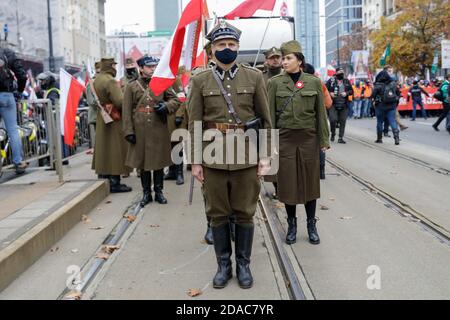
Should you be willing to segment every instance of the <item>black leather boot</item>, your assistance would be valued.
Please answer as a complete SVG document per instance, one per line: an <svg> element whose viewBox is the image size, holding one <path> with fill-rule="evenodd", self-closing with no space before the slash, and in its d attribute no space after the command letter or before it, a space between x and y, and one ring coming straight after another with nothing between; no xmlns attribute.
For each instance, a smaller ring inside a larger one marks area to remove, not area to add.
<svg viewBox="0 0 450 320"><path fill-rule="evenodd" d="M250 289L253 285L253 279L252 274L250 268L250 260L251 256L253 239L254 231L254 225L242 225L236 224L236 237L235 241L236 263L236 270L238 281L239 286L243 289Z"/></svg>
<svg viewBox="0 0 450 320"><path fill-rule="evenodd" d="M326 176L325 178L325 166L320 166L320 178L321 180L325 180Z"/></svg>
<svg viewBox="0 0 450 320"><path fill-rule="evenodd" d="M297 218L295 217L288 217L287 220L288 224L288 228L286 238L286 243L290 245L296 243L297 227Z"/></svg>
<svg viewBox="0 0 450 320"><path fill-rule="evenodd" d="M164 173L162 169L160 170L153 171L154 181L155 201L159 203L160 204L167 204L167 200L164 196L163 191L164 177Z"/></svg>
<svg viewBox="0 0 450 320"><path fill-rule="evenodd" d="M120 176L111 176L109 177L110 183L110 192L113 193L122 193L131 192L132 190L133 189L129 187L124 184L120 184Z"/></svg>
<svg viewBox="0 0 450 320"><path fill-rule="evenodd" d="M176 180L176 165L171 165L169 168L169 173L164 176L164 180Z"/></svg>
<svg viewBox="0 0 450 320"><path fill-rule="evenodd" d="M398 129L393 131L395 143L395 145L399 145L400 144L399 131Z"/></svg>
<svg viewBox="0 0 450 320"><path fill-rule="evenodd" d="M204 237L205 242L209 245L212 245L214 242L211 225L211 218L209 217L207 217L207 230Z"/></svg>
<svg viewBox="0 0 450 320"><path fill-rule="evenodd" d="M184 183L184 174L183 176L184 167L183 163L180 163L182 164L176 165L176 185L183 185Z"/></svg>
<svg viewBox="0 0 450 320"><path fill-rule="evenodd" d="M375 143L383 143L382 138L382 134L381 132L377 132L377 141L376 139Z"/></svg>
<svg viewBox="0 0 450 320"><path fill-rule="evenodd" d="M309 242L316 245L320 243L320 239L317 231L316 224L316 220L315 218L313 219L307 219L307 227L309 238Z"/></svg>
<svg viewBox="0 0 450 320"><path fill-rule="evenodd" d="M151 192L151 171L142 171L140 177L143 190L143 197L140 203L141 207L145 207L145 206L150 203L154 201L153 200Z"/></svg>
<svg viewBox="0 0 450 320"><path fill-rule="evenodd" d="M230 222L230 231L231 239L234 243L235 239L235 233L236 219L234 214L232 215L231 215L229 220Z"/></svg>
<svg viewBox="0 0 450 320"><path fill-rule="evenodd" d="M232 277L232 267L231 258L232 250L230 236L230 230L229 223L214 227L211 227L212 231L214 246L218 267L217 273L214 277L213 282L213 287L217 289L225 288L228 282Z"/></svg>

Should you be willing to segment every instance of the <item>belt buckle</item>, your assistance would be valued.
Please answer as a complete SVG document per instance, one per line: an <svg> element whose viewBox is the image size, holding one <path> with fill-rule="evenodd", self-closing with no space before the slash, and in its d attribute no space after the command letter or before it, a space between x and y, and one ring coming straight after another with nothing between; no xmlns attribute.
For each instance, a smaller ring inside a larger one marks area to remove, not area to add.
<svg viewBox="0 0 450 320"><path fill-rule="evenodd" d="M147 113L151 113L151 108L148 104L146 107L145 105L145 112Z"/></svg>

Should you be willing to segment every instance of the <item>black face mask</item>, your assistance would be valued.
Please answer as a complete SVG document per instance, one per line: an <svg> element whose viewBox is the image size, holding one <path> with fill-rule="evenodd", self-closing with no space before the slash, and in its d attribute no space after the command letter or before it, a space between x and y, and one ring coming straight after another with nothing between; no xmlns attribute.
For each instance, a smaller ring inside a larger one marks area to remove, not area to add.
<svg viewBox="0 0 450 320"><path fill-rule="evenodd" d="M135 76L136 74L136 69L127 69L126 71L128 76Z"/></svg>
<svg viewBox="0 0 450 320"><path fill-rule="evenodd" d="M336 77L338 80L343 80L344 78L344 74L337 74Z"/></svg>
<svg viewBox="0 0 450 320"><path fill-rule="evenodd" d="M234 51L228 48L225 49L221 51L216 51L215 54L217 60L224 64L230 64L234 62L236 60L237 56L237 51Z"/></svg>

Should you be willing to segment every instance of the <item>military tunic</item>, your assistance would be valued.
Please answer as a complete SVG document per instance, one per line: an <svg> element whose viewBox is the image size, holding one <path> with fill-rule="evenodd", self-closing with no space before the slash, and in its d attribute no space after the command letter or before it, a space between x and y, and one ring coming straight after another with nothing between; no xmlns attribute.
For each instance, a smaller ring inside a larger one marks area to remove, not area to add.
<svg viewBox="0 0 450 320"><path fill-rule="evenodd" d="M324 108L322 85L320 79L302 72L298 82L304 86L298 89L286 71L281 74L272 78L269 82L268 89L270 109L272 120L279 132L280 157L278 176L278 196L281 202L291 205L302 204L320 197L320 171L319 152L320 148L329 148L329 133L325 107ZM282 113L281 109L293 94L293 99Z"/></svg>
<svg viewBox="0 0 450 320"><path fill-rule="evenodd" d="M93 163L92 167L98 175L121 175L129 172L125 165L126 149L126 142L123 138L122 124L122 120L107 124L104 122L99 110L97 110L96 132L95 139L95 145ZM122 108L123 95L118 83L114 78L116 71L111 67L101 71L94 81L94 86L100 102L104 106L107 104L112 104L121 111Z"/></svg>
<svg viewBox="0 0 450 320"><path fill-rule="evenodd" d="M268 107L267 92L262 73L254 68L239 64L234 66L228 71L224 71L219 68L205 70L192 78L191 87L188 100L189 120L189 130L192 138L194 137L194 123L199 120L204 125L208 123L237 124L229 112L226 102L213 75L216 72L229 96L240 119L244 123L252 119L257 115L262 119L263 128L271 129L270 113ZM205 150L211 142L203 142L203 146L199 146L192 140L192 164L202 164L204 169L204 193L206 200L206 214L212 218L212 225L217 226L228 222L230 214L236 213L236 224L252 224L260 188L260 184L257 174L257 164L253 164L248 161L248 149L246 150L245 163L239 165L236 161L236 156L232 163L206 163L195 158L193 154L197 151ZM225 137L222 142L225 149ZM228 158L224 150L224 159Z"/></svg>
<svg viewBox="0 0 450 320"><path fill-rule="evenodd" d="M178 110L180 103L175 93L171 88L159 96L155 96L148 87L149 79L141 78L128 84L125 91L123 109L124 133L124 137L132 134L136 134L136 145L130 145L126 159L126 165L130 167L146 171L152 171L161 169L172 164L171 155L171 148L170 137L167 125L156 112L138 112L138 108L143 107L150 106L150 110L161 101L165 101L170 114L174 113ZM145 93L139 85L138 81L146 91Z"/></svg>

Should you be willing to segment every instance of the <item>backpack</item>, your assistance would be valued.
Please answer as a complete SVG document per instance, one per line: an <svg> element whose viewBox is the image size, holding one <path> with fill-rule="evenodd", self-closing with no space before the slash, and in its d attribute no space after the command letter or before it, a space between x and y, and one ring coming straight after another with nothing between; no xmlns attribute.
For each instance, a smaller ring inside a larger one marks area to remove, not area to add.
<svg viewBox="0 0 450 320"><path fill-rule="evenodd" d="M443 89L444 85L441 85L441 86L438 90L432 97L441 102L445 102L446 98L447 97L448 97L449 86L447 86L447 95L445 95Z"/></svg>
<svg viewBox="0 0 450 320"><path fill-rule="evenodd" d="M395 82L393 81L384 86L383 95L381 101L385 104L396 104L399 98L396 91L397 91L397 86Z"/></svg>
<svg viewBox="0 0 450 320"><path fill-rule="evenodd" d="M12 74L9 68L8 64L8 60L4 52L0 51L0 86L6 88L10 88L12 76Z"/></svg>

